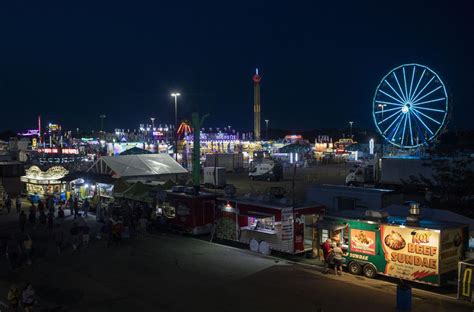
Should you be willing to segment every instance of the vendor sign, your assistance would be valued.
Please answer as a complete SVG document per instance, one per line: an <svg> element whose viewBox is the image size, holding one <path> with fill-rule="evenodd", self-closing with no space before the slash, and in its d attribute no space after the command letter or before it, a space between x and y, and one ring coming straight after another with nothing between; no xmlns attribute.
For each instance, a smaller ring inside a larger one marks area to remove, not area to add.
<svg viewBox="0 0 474 312"><path fill-rule="evenodd" d="M408 280L418 280L437 275L439 268L439 231L409 228L401 226L391 226L385 225L380 227L382 246L384 250L385 258L387 262L384 273L391 276L402 278Z"/></svg>

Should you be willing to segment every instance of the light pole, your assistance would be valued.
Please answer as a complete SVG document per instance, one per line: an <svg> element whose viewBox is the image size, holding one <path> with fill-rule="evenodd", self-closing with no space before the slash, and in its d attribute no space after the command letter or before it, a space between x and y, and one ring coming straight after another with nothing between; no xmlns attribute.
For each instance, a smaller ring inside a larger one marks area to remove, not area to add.
<svg viewBox="0 0 474 312"><path fill-rule="evenodd" d="M99 117L101 121L101 132L103 132L103 126L104 120L106 117L106 115L102 114L103 115L99 115Z"/></svg>
<svg viewBox="0 0 474 312"><path fill-rule="evenodd" d="M180 95L180 93L175 92L170 94L172 95L170 96L174 97L175 107L175 127L174 131L175 145L175 159L177 162L178 158L178 152L177 141L178 143L177 136L177 118L178 120L177 113L177 99Z"/></svg>
<svg viewBox="0 0 474 312"><path fill-rule="evenodd" d="M384 119L384 108L388 105L386 104L378 104L378 106L381 110L382 122ZM381 135L381 157L383 157L384 149L384 142L385 140L382 134Z"/></svg>
<svg viewBox="0 0 474 312"><path fill-rule="evenodd" d="M353 121L349 121L350 127L350 137L352 138L353 137L352 132L353 124L354 122Z"/></svg>
<svg viewBox="0 0 474 312"><path fill-rule="evenodd" d="M378 106L381 110L382 111L381 113L382 119L383 121L384 108L385 106L386 108L387 104L378 104Z"/></svg>
<svg viewBox="0 0 474 312"><path fill-rule="evenodd" d="M266 139L268 142L268 131L269 119L265 119L266 127Z"/></svg>
<svg viewBox="0 0 474 312"><path fill-rule="evenodd" d="M152 117L150 119L152 123L152 130L153 132L155 128L154 123L155 119L156 118Z"/></svg>

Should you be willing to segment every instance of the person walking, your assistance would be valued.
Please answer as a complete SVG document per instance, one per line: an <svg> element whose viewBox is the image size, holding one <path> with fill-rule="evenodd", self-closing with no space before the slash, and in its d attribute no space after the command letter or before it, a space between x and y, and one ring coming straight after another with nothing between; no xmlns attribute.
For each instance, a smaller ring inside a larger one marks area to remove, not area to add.
<svg viewBox="0 0 474 312"><path fill-rule="evenodd" d="M21 250L17 240L14 235L12 235L7 243L6 255L10 263L10 264L12 270L16 269L18 262L18 260Z"/></svg>
<svg viewBox="0 0 474 312"><path fill-rule="evenodd" d="M53 230L54 226L54 213L51 211L49 211L47 217L48 230L51 232Z"/></svg>
<svg viewBox="0 0 474 312"><path fill-rule="evenodd" d="M340 242L337 242L336 246L333 248L334 258L334 265L335 275L338 275L338 268L340 271L340 275L343 275L342 265L343 257L344 254L342 249L341 246Z"/></svg>
<svg viewBox="0 0 474 312"><path fill-rule="evenodd" d="M79 208L78 199L76 198L75 197L73 206L74 208L74 219L77 219L79 216Z"/></svg>
<svg viewBox="0 0 474 312"><path fill-rule="evenodd" d="M20 299L20 291L16 285L14 283L10 288L7 295L8 304L9 308L9 312L17 312L19 307Z"/></svg>
<svg viewBox="0 0 474 312"><path fill-rule="evenodd" d="M23 246L25 253L27 264L27 265L31 265L32 263L32 253L33 241L30 236L31 235L27 235L27 236L23 242Z"/></svg>
<svg viewBox="0 0 474 312"><path fill-rule="evenodd" d="M80 230L77 224L77 222L74 222L72 227L70 230L70 235L71 235L73 251L75 251L78 249L79 245L79 238Z"/></svg>
<svg viewBox="0 0 474 312"><path fill-rule="evenodd" d="M35 292L31 284L29 282L24 289L22 293L22 304L25 312L32 312L34 307L35 301Z"/></svg>
<svg viewBox="0 0 474 312"><path fill-rule="evenodd" d="M87 198L86 198L82 206L83 213L85 218L89 217L88 216L88 212L90 207L90 204Z"/></svg>
<svg viewBox="0 0 474 312"><path fill-rule="evenodd" d="M15 205L16 203L16 210L18 214L22 209L22 200L20 195L18 195L16 199Z"/></svg>
<svg viewBox="0 0 474 312"><path fill-rule="evenodd" d="M24 232L25 230L25 226L27 219L25 212L23 210L20 212L19 219L19 224L21 232Z"/></svg>
<svg viewBox="0 0 474 312"><path fill-rule="evenodd" d="M5 202L5 206L7 210L8 215L9 214L11 210L12 206L12 201L9 195L7 195Z"/></svg>
<svg viewBox="0 0 474 312"><path fill-rule="evenodd" d="M59 224L63 224L64 223L65 215L64 211L62 207L59 207L57 217L59 221Z"/></svg>
<svg viewBox="0 0 474 312"><path fill-rule="evenodd" d="M321 246L322 250L323 250L324 264L324 273L328 273L329 269L330 261L330 257L329 257L332 251L331 243L331 239L327 239Z"/></svg>
<svg viewBox="0 0 474 312"><path fill-rule="evenodd" d="M29 213L28 220L31 226L34 227L36 222L36 214L34 210L35 209L31 209Z"/></svg>

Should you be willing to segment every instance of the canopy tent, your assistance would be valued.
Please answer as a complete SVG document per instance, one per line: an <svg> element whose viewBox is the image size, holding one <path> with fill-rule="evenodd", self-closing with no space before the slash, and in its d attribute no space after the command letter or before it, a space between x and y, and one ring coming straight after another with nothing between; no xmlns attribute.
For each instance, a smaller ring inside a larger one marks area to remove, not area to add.
<svg viewBox="0 0 474 312"><path fill-rule="evenodd" d="M311 151L311 147L309 144L303 143L294 143L285 146L279 149L279 152L282 153L307 153Z"/></svg>
<svg viewBox="0 0 474 312"><path fill-rule="evenodd" d="M104 175L109 175L115 178L124 178L143 177L150 178L165 175L184 174L188 171L185 169L171 157L166 154L143 154L141 155L107 156L104 156L99 159L86 171Z"/></svg>
<svg viewBox="0 0 474 312"><path fill-rule="evenodd" d="M147 154L151 154L151 152L147 150L137 147L133 147L120 153L121 157L123 155L138 155Z"/></svg>
<svg viewBox="0 0 474 312"><path fill-rule="evenodd" d="M153 201L153 197L151 195L152 187L145 185L141 182L137 182L131 186L126 190L119 195L120 194L115 194L116 197L120 197L125 199L129 199L131 200L149 202Z"/></svg>
<svg viewBox="0 0 474 312"><path fill-rule="evenodd" d="M129 184L122 179L118 179L114 184L113 193L114 196L121 196L126 190L130 188L130 184Z"/></svg>

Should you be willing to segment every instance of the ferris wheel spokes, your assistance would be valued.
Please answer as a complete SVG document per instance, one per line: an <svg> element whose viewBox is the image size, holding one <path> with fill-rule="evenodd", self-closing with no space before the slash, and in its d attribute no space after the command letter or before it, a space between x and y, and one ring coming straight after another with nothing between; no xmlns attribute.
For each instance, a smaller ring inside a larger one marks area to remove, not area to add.
<svg viewBox="0 0 474 312"><path fill-rule="evenodd" d="M391 88L394 93L398 96L400 100L399 102L401 105L405 101L403 97L401 96L400 95L392 86L387 80L383 81ZM383 92L381 91L383 90L379 90L383 93L387 95L388 95L387 93Z"/></svg>
<svg viewBox="0 0 474 312"><path fill-rule="evenodd" d="M426 124L419 116L416 111L412 111L414 116L420 121L425 128L426 129L430 132L431 135L435 134L431 131L431 130Z"/></svg>
<svg viewBox="0 0 474 312"><path fill-rule="evenodd" d="M431 103L444 100L447 98L444 97L442 98L440 98L427 101L421 102L417 102L412 104L413 106L417 106L429 103Z"/></svg>
<svg viewBox="0 0 474 312"><path fill-rule="evenodd" d="M399 82L395 72L394 70L393 75L396 81L400 91L403 97L403 102L406 102L407 100L405 95L404 94Z"/></svg>
<svg viewBox="0 0 474 312"><path fill-rule="evenodd" d="M379 124L379 125L398 114L403 114L401 113L403 112L399 111L394 113L393 114L388 117L387 117L381 121L377 123Z"/></svg>
<svg viewBox="0 0 474 312"><path fill-rule="evenodd" d="M397 99L391 95L387 93L382 90L379 90L380 92L391 98L399 103L403 105L403 101L401 101L398 99Z"/></svg>
<svg viewBox="0 0 474 312"><path fill-rule="evenodd" d="M396 103L383 101L376 100L375 102L381 104L391 105L396 106L402 106L404 105L400 103Z"/></svg>
<svg viewBox="0 0 474 312"><path fill-rule="evenodd" d="M398 110L400 110L400 107L396 107L394 108L381 110L374 113L377 114L381 114L385 112L385 113L389 111Z"/></svg>
<svg viewBox="0 0 474 312"><path fill-rule="evenodd" d="M443 113L446 111L442 110L429 108L423 107L416 107L416 110L425 110L437 112L441 112ZM413 109L415 109L414 107Z"/></svg>
<svg viewBox="0 0 474 312"><path fill-rule="evenodd" d="M415 93L416 95L416 92L426 71L426 69L424 69L418 81L417 85L416 85L414 90L410 97L410 99L412 98Z"/></svg>
<svg viewBox="0 0 474 312"><path fill-rule="evenodd" d="M413 100L413 103L417 103L420 100L424 98L433 93L441 88L442 88L442 86L438 86L438 87L434 89L420 98L416 99Z"/></svg>
<svg viewBox="0 0 474 312"><path fill-rule="evenodd" d="M435 122L435 123L440 125L441 123L438 121L425 114L418 110L414 108L412 109L417 113L418 113L434 122Z"/></svg>
<svg viewBox="0 0 474 312"><path fill-rule="evenodd" d="M418 97L428 86L431 82L432 81L434 80L435 76L433 76L426 84L418 93L418 94L415 95L411 101L412 102L416 101Z"/></svg>
<svg viewBox="0 0 474 312"><path fill-rule="evenodd" d="M408 98L410 99L412 96L412 91L413 83L415 75L415 71L416 67L414 66L413 65L412 77L411 79L409 93L407 94L409 94Z"/></svg>

